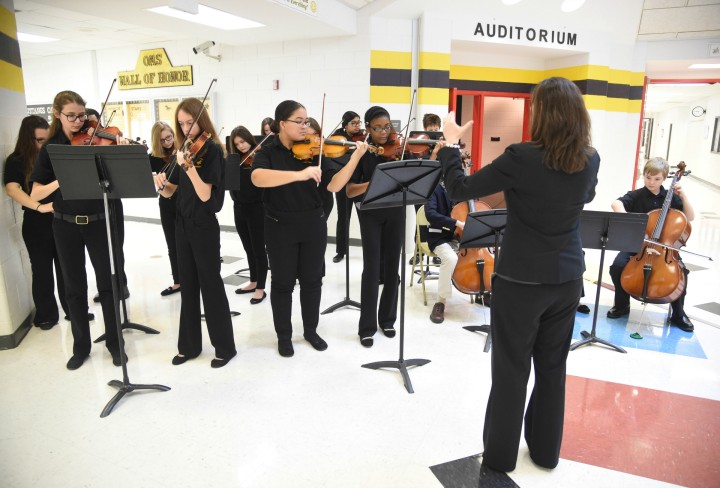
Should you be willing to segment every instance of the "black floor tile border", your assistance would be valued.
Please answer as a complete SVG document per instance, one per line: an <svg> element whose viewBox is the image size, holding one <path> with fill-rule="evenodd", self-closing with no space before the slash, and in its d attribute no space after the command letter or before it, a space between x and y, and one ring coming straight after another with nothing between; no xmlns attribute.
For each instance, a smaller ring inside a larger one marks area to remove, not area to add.
<svg viewBox="0 0 720 488"><path fill-rule="evenodd" d="M432 466L429 468L440 482L444 488L520 488L506 473L495 471L481 465L481 454L467 457Z"/></svg>

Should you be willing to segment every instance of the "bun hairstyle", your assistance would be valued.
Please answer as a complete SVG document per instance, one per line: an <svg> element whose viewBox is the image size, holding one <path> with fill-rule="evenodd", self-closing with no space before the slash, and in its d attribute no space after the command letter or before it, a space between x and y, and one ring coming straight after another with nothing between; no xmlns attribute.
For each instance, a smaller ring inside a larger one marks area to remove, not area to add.
<svg viewBox="0 0 720 488"><path fill-rule="evenodd" d="M349 123L355 118L359 118L359 114L353 111L348 111L343 114L342 119L341 126L342 128L346 128Z"/></svg>
<svg viewBox="0 0 720 488"><path fill-rule="evenodd" d="M292 100L285 100L278 105L275 110L275 114L274 121L270 127L272 132L276 134L280 133L279 123L282 121L286 121L294 112L300 108L305 108L303 105L296 101Z"/></svg>
<svg viewBox="0 0 720 488"><path fill-rule="evenodd" d="M365 122L365 126L368 128L371 121L379 117L386 116L384 117L390 118L390 116L386 109L382 107L378 106L373 106L368 109L365 114L364 118Z"/></svg>

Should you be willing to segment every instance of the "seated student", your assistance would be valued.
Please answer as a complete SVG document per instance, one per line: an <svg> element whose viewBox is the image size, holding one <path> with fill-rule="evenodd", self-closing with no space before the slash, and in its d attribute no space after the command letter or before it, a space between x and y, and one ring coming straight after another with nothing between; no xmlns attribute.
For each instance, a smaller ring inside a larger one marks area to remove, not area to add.
<svg viewBox="0 0 720 488"><path fill-rule="evenodd" d="M625 212L646 213L662 207L667 191L662 185L669 173L669 164L662 158L656 157L647 161L643 169L644 181L644 187L627 193L613 202L611 206L614 212ZM624 269L633 254L628 252L619 252L610 268L610 273L615 289L614 306L607 312L607 317L613 319L628 315L630 311L630 296L623 288L621 284L621 276ZM686 287L681 296L671 304L672 312L670 323L684 331L691 332L695 329L693 324L684 312L684 303L687 287L687 280ZM692 206L679 181L674 187L674 193L671 203L671 208L684 212L688 221L694 220L695 214ZM683 268L687 279L688 270Z"/></svg>
<svg viewBox="0 0 720 488"><path fill-rule="evenodd" d="M438 297L429 319L435 323L442 323L444 319L445 301L452 295L452 286L451 279L458 259L457 254L459 243L455 236L456 229L464 229L465 222L451 218L452 205L449 197L442 184L438 184L425 206L426 217L430 224L427 241L429 247L441 260L438 282Z"/></svg>

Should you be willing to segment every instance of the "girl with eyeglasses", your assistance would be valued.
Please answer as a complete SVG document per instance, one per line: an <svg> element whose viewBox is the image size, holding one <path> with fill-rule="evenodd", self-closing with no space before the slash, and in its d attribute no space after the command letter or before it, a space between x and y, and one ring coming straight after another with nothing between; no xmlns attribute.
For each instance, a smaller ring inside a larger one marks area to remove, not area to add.
<svg viewBox="0 0 720 488"><path fill-rule="evenodd" d="M352 202L349 202L345 191L340 191L335 193L335 197L337 210L336 235L336 254L333 258L333 263L338 263L343 260L347 251L348 239L348 229L352 212ZM333 135L341 135L351 142L357 136L362 133L362 123L358 114L353 111L348 111L343 114L341 127L334 132ZM350 158L351 154L350 152L337 159L340 164L344 164Z"/></svg>
<svg viewBox="0 0 720 488"><path fill-rule="evenodd" d="M180 292L180 284L175 233L176 207L176 197L174 194L168 198L158 197L161 224L167 245L173 280L173 284L160 292L161 296L166 296ZM152 170L156 174L161 172L170 165L177 149L174 133L170 125L163 121L157 121L151 128L151 141L150 162Z"/></svg>
<svg viewBox="0 0 720 488"><path fill-rule="evenodd" d="M385 336L391 338L395 336L394 324L397 317L398 287L398 273L402 242L404 238L402 220L405 209L400 207L358 211L361 233L363 256L363 271L361 281L361 310L358 329L360 343L365 347L373 347L374 337L379 325ZM360 200L366 191L373 173L378 164L388 160L372 152L365 152L346 190L348 198ZM372 144L380 146L388 142L390 135L394 131L388 111L378 106L372 106L365 114L364 121ZM378 308L379 281L384 284Z"/></svg>
<svg viewBox="0 0 720 488"><path fill-rule="evenodd" d="M43 330L49 330L59 322L59 312L55 294L55 282L57 278L58 293L63 310L67 313L64 284L52 229L52 205L51 198L46 198L42 201L36 201L30 197L32 185L30 179L39 150L48 138L49 124L45 118L32 114L23 119L19 131L14 151L7 158L4 170L4 183L6 194L23 207L22 236L30 259L32 276L32 297L36 308L33 324Z"/></svg>
<svg viewBox="0 0 720 488"><path fill-rule="evenodd" d="M235 344L229 305L220 271L220 229L216 214L222 207L224 200L224 151L207 111L203 110L202 101L195 98L183 99L175 110L175 129L178 150L175 156L176 164L171 164L167 170L155 176L155 183L162 196L167 198L177 193L177 216L175 233L181 288L181 307L178 338L178 353L172 360L172 365L180 365L199 356L202 350L202 338L200 301L202 297L207 327L211 343L215 349L215 358L211 360L211 368L224 367L236 354ZM193 157L184 146L187 139L196 141L204 132L210 136Z"/></svg>
<svg viewBox="0 0 720 488"><path fill-rule="evenodd" d="M254 293L249 302L254 305L262 302L267 296L265 290L268 271L268 259L265 246L264 225L264 207L262 201L262 190L254 185L251 178L252 164L243 164L240 170L240 189L229 193L235 205L233 205L235 225L247 257L250 274L250 281L245 287L236 289L235 294L245 294ZM255 138L245 126L238 126L230 133L231 152L239 154L243 160L257 145Z"/></svg>
<svg viewBox="0 0 720 488"><path fill-rule="evenodd" d="M78 369L89 356L91 347L88 308L88 289L85 262L86 249L92 263L102 306L105 329L105 344L112 357L113 363L118 367L121 362L112 289L112 281L103 200L65 200L54 172L47 149L47 145L56 144L70 145L73 136L82 129L87 116L84 99L77 93L70 91L62 91L55 96L53 104L53 117L46 144L40 149L31 177L32 185L31 196L34 200L52 202L53 220L53 232L65 285L65 293L73 337L73 351L66 367L71 370ZM128 140L117 137L118 144L126 144Z"/></svg>
<svg viewBox="0 0 720 488"><path fill-rule="evenodd" d="M285 358L295 355L292 340L292 296L296 279L299 283L304 337L318 352L327 349L327 344L317 333L321 295L323 267L327 238L327 227L318 185L325 184L330 192L337 192L343 188L354 170L360 158L367 148L366 144L358 143L355 154L341 171L336 171L323 159L322 168L317 165L317 157L307 161L297 159L292 152L293 143L306 140L310 123L304 106L294 100L287 100L280 103L275 110L275 120L272 129L278 135L253 158L252 182L258 187L263 188L263 201L265 208L265 240L270 263L272 284L270 295L274 326L278 339L278 353Z"/></svg>

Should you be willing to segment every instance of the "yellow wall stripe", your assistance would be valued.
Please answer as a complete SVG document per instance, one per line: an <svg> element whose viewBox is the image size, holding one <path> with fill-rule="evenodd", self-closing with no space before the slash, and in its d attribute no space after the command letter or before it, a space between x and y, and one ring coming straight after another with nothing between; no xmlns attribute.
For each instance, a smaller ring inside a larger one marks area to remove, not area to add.
<svg viewBox="0 0 720 488"><path fill-rule="evenodd" d="M17 92L24 93L24 84L22 68L2 60L0 60L0 88L8 89Z"/></svg>
<svg viewBox="0 0 720 488"><path fill-rule="evenodd" d="M8 10L2 6L0 6L0 32L14 39L17 39L17 28L16 21L14 13Z"/></svg>
<svg viewBox="0 0 720 488"><path fill-rule="evenodd" d="M373 50L370 54L370 67L373 68L398 69L412 69L412 55L410 52L382 51Z"/></svg>
<svg viewBox="0 0 720 488"><path fill-rule="evenodd" d="M612 98L596 95L583 95L587 109L590 110L598 110L614 112L640 113L642 104L641 100L633 100Z"/></svg>
<svg viewBox="0 0 720 488"><path fill-rule="evenodd" d="M370 86L370 103L391 103L406 104L410 102L411 98L411 91L410 87L375 86Z"/></svg>
<svg viewBox="0 0 720 488"><path fill-rule="evenodd" d="M517 83L526 83L535 84L540 82L546 77L543 71L515 69L511 68L501 68L478 66L450 65L450 79L481 81L491 81Z"/></svg>
<svg viewBox="0 0 720 488"><path fill-rule="evenodd" d="M426 52L419 52L419 69L424 69L441 70L446 71L450 69L450 53Z"/></svg>
<svg viewBox="0 0 720 488"><path fill-rule="evenodd" d="M449 89L420 87L418 90L418 104L441 105L447 106L449 102Z"/></svg>

